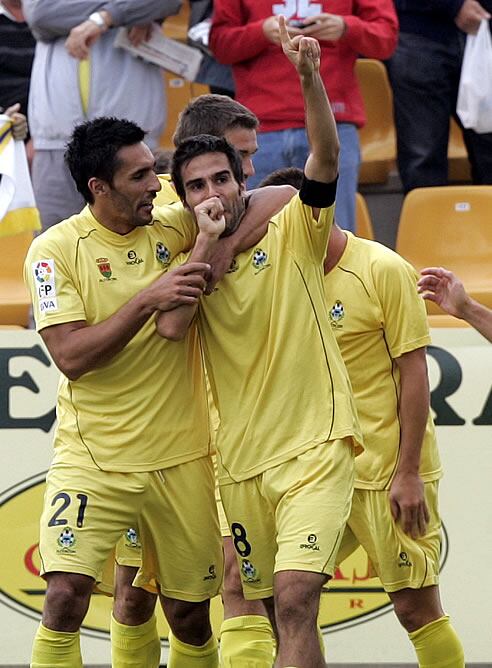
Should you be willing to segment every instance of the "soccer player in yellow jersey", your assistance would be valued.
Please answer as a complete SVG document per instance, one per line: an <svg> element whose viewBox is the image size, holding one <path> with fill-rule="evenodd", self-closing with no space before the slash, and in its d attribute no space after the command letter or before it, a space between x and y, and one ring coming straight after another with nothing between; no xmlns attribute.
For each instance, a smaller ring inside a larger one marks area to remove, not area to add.
<svg viewBox="0 0 492 668"><path fill-rule="evenodd" d="M364 438L365 451L356 460L355 488L351 513L338 558L340 562L361 544L369 555L374 571L380 578L393 603L398 619L407 631L416 651L420 666L428 668L464 668L463 648L441 606L438 585L440 542L440 522L437 503L437 485L442 473L433 424L430 412L425 347L430 342L425 308L417 293L415 270L397 254L378 243L358 238L334 224L330 235L325 262L325 292L331 323L351 380ZM302 171L295 169L278 170L262 181L262 185L288 184L301 188Z"/></svg>
<svg viewBox="0 0 492 668"><path fill-rule="evenodd" d="M305 180L300 193L273 219L259 245L235 258L236 262L211 296L201 300L198 318L212 390L220 419L217 443L221 495L231 529L246 599L264 599L277 632L278 650L276 665L320 668L325 665L318 640L316 624L321 588L333 574L334 560L349 512L352 492L354 448L360 437L350 386L323 304L322 263L333 217L338 161L338 142L332 113L319 73L319 43L308 37L289 39L283 18L279 19L283 49L298 71L306 105L306 124L312 147L305 169ZM225 227L226 235L239 226L245 209L240 158L226 141L203 135L183 142L174 155L173 182L180 197L194 213L204 242L196 245L189 261L207 257ZM164 336L180 339L195 315L195 305L159 315L157 327Z"/></svg>
<svg viewBox="0 0 492 668"><path fill-rule="evenodd" d="M353 503L346 534L339 555L340 561L360 544L364 547L374 568L393 604L395 612L414 645L420 666L427 668L464 668L463 648L441 605L438 587L441 525L438 509L438 481L442 474L430 406L425 348L430 342L425 306L417 291L415 270L396 253L376 242L358 238L334 225L332 229L325 262L325 293L332 326L351 380L364 438L365 451L356 459Z"/></svg>
<svg viewBox="0 0 492 668"><path fill-rule="evenodd" d="M221 666L237 668L250 667L252 660L257 668L268 668L272 663L274 646L271 626L261 601L245 600L242 593L234 546L220 501L218 501L219 517L224 546L225 568L222 594L224 618L220 631L220 658ZM188 104L180 114L173 139L176 145L185 139L198 134L205 133L220 137L224 136L240 153L245 183L254 172L253 157L257 149L256 130L258 123L256 116L241 104L227 96L210 94L200 96ZM131 619L132 610L139 609L143 611L153 608L154 601L145 590L132 586L139 563L139 551L121 541L118 546L116 557L118 565L116 570L114 607L119 619ZM162 187L154 201L154 213L159 212L159 218L163 220L181 218L180 224L186 227L189 214L180 202L177 206L166 207L180 201L168 174L158 175ZM237 234L223 239L218 252L211 257L212 277L216 278L228 269L237 251ZM276 188L269 191L269 202L280 201L287 201L291 195L291 189ZM261 212L256 209L254 196L247 212L253 220L265 215L265 198L262 199ZM113 625L111 639L113 645L119 644L119 627ZM241 240L245 246L250 245L246 240Z"/></svg>
<svg viewBox="0 0 492 668"><path fill-rule="evenodd" d="M78 634L99 572L122 532L130 526L139 529L126 535L129 543L141 542L143 558L142 581L155 580L176 641L173 666L217 666L217 646L209 622L209 599L218 592L222 578L222 548L214 498L214 474L211 460L207 402L202 370L200 342L193 331L180 343L167 342L157 335L153 316L159 311L195 303L205 287L206 264L196 263L165 273L171 256L194 243L153 218L152 204L160 185L153 171L154 160L140 128L129 121L101 118L76 127L66 155L71 172L88 205L82 212L54 226L34 240L25 263L25 279L31 291L37 328L62 374L59 389L53 463L48 474L44 507L40 525L40 555L47 588L43 617L34 642L31 666L82 667ZM155 632L155 617L124 627L128 643L138 647L141 664L113 657L113 665L158 666L161 648Z"/></svg>

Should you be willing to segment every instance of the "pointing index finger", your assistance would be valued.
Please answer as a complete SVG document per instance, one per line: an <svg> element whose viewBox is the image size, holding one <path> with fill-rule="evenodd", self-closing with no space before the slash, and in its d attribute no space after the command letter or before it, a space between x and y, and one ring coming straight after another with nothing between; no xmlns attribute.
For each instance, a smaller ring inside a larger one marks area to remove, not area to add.
<svg viewBox="0 0 492 668"><path fill-rule="evenodd" d="M283 15L279 15L278 20L280 35L281 42L282 46L291 46L291 41L287 30L285 17Z"/></svg>

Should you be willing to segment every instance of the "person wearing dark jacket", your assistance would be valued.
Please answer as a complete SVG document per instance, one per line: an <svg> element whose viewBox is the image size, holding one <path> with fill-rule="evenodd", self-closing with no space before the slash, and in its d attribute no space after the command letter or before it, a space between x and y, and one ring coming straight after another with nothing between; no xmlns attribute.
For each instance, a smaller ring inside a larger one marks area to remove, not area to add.
<svg viewBox="0 0 492 668"><path fill-rule="evenodd" d="M400 24L400 34L397 49L388 63L388 70L393 90L395 122L397 135L398 166L405 193L416 187L447 185L448 179L448 164L447 155L450 117L453 116L461 127L471 166L473 184L492 184L492 133L480 134L470 129L464 129L456 113L456 106L460 76L467 34L476 34L481 21L490 19L492 8L492 0L434 0L394 0Z"/></svg>

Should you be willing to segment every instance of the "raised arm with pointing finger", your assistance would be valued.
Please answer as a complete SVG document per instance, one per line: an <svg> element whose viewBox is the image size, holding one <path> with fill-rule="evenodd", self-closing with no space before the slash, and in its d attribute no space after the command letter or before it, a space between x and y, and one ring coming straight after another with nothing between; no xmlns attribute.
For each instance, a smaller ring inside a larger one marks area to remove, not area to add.
<svg viewBox="0 0 492 668"><path fill-rule="evenodd" d="M452 316L465 320L492 343L492 310L472 299L467 293L461 281L451 271L438 267L429 267L421 270L422 276L418 283L419 291L424 298L434 302Z"/></svg>
<svg viewBox="0 0 492 668"><path fill-rule="evenodd" d="M312 206L313 219L317 220L320 213L320 206L328 206L334 202L335 185L330 189L333 197L330 202L325 201L326 189L323 184L334 184L338 173L338 163L339 145L336 126L324 85L319 74L320 60L320 47L316 39L300 35L290 38L287 31L284 16L279 16L279 25L281 44L284 53L294 66L298 74L305 101L306 128L310 140L311 150L304 169L305 181L301 193L301 199ZM209 262L215 249L219 237L223 232L223 224L220 216L215 215L221 204L220 192L208 186L210 198L200 199L193 208L199 232L190 260L194 261ZM160 315L157 320L159 333L163 336L175 340L183 337L192 321L198 305L181 307ZM180 197L185 200L186 179L183 179L175 160L173 180ZM234 231L240 223L240 218L235 225ZM176 152L179 160L179 146ZM185 203L190 208L189 200ZM206 213L213 212L213 216ZM266 218L265 229L268 223Z"/></svg>

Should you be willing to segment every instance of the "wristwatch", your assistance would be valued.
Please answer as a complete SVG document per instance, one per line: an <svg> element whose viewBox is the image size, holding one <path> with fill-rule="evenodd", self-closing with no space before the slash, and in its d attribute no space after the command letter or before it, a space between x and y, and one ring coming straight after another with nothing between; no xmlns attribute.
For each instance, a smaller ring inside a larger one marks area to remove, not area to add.
<svg viewBox="0 0 492 668"><path fill-rule="evenodd" d="M89 20L96 24L99 28L103 29L107 29L107 25L105 21L101 12L96 11L91 14L88 18L88 20Z"/></svg>

